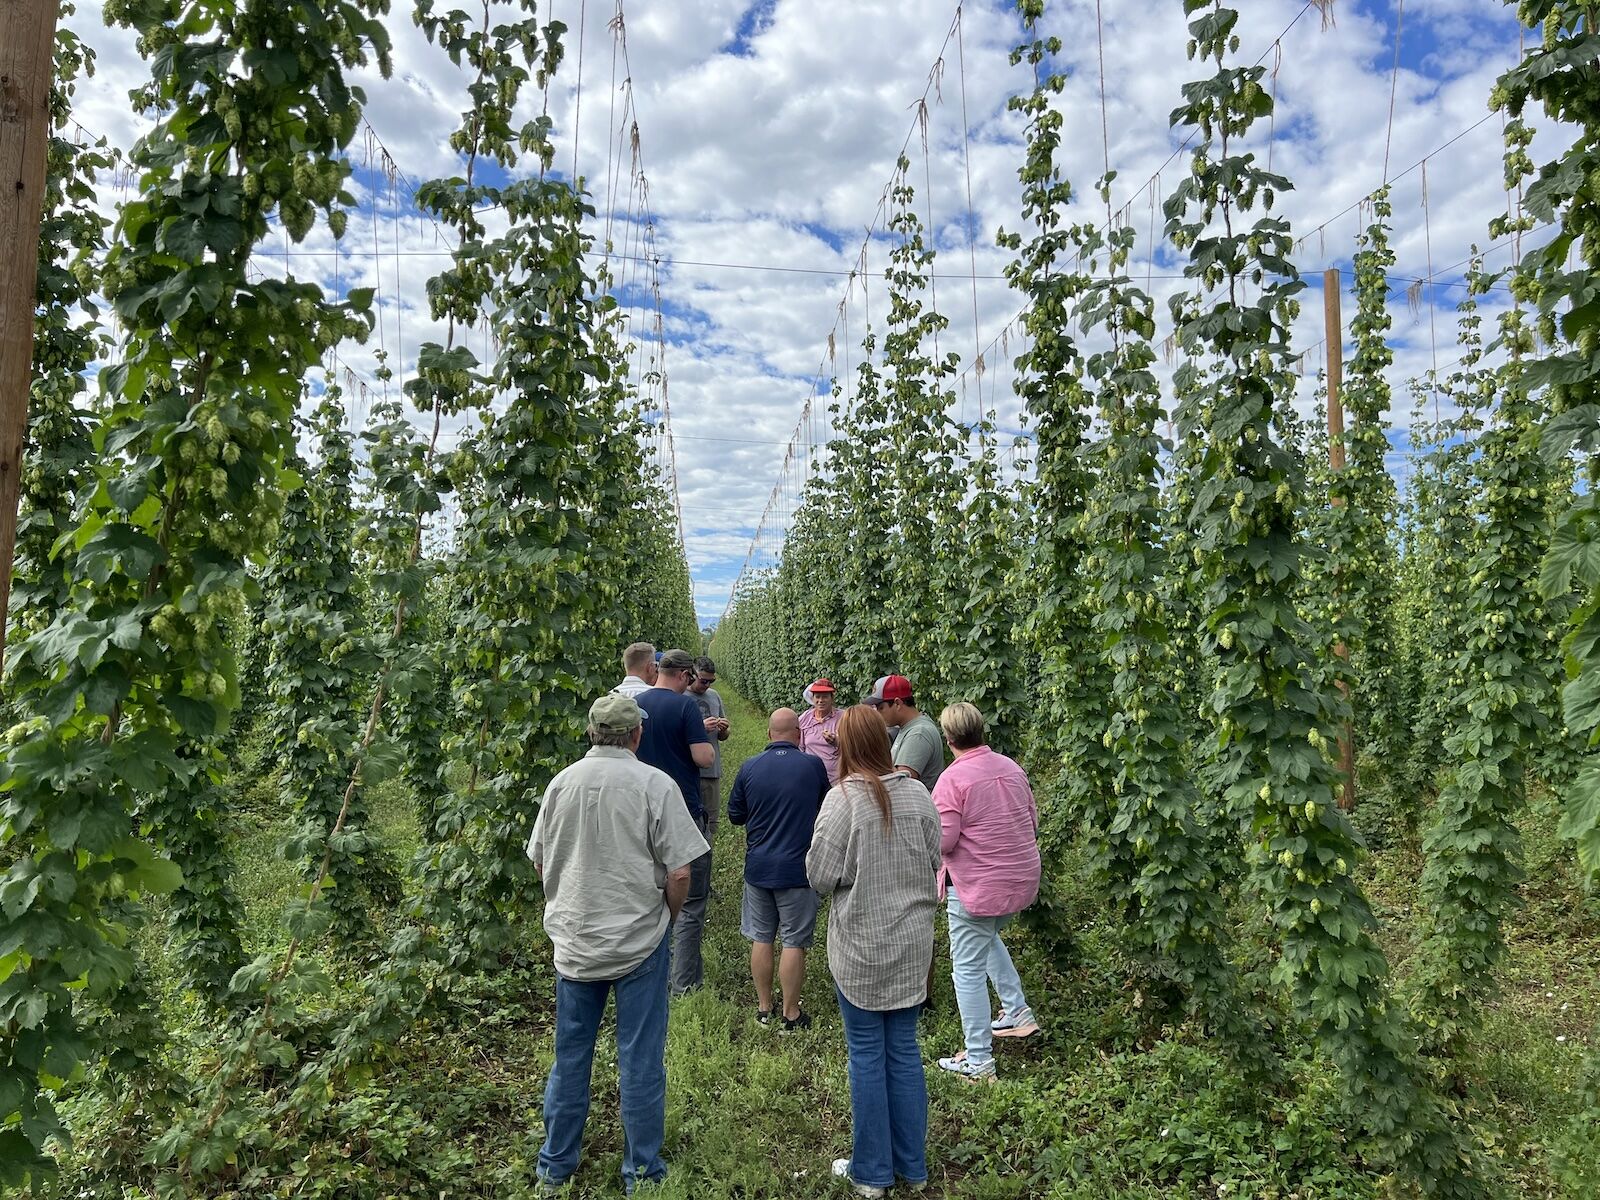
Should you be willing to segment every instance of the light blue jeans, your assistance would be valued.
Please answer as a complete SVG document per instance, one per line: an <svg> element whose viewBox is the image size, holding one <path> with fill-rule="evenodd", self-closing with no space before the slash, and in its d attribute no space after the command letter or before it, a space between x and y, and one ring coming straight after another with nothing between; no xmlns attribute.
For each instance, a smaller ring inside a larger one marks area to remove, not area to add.
<svg viewBox="0 0 1600 1200"><path fill-rule="evenodd" d="M991 1020L988 984L991 980L1004 1010L1013 1014L1027 1007L1020 978L1001 938L1001 932L1016 914L993 917L974 916L967 913L952 886L947 895L947 908L954 989L962 1022L968 1062L981 1066L993 1061Z"/></svg>

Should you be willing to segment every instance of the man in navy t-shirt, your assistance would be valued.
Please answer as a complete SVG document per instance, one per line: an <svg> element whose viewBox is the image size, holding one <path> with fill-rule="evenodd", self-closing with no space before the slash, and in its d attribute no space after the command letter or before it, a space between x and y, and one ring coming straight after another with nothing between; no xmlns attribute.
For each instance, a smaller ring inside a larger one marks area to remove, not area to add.
<svg viewBox="0 0 1600 1200"><path fill-rule="evenodd" d="M809 885L805 863L818 813L829 788L828 770L820 758L800 750L800 720L793 709L779 708L770 717L767 748L742 764L729 795L728 812L730 822L748 827L741 932L751 943L751 970L757 993L757 1019L765 1024L772 1020L774 945L781 935L783 946L778 972L783 993L783 1032L807 1028L811 1018L800 1010L806 952L812 945L819 898Z"/></svg>
<svg viewBox="0 0 1600 1200"><path fill-rule="evenodd" d="M703 836L706 831L706 820L700 798L700 770L714 763L715 750L697 702L685 694L693 675L693 659L686 651L677 649L665 651L659 660L657 685L634 698L647 717L636 758L669 774L677 785L686 806ZM701 946L711 871L711 852L692 862L689 892L676 921L669 989L676 996L700 985L703 977Z"/></svg>

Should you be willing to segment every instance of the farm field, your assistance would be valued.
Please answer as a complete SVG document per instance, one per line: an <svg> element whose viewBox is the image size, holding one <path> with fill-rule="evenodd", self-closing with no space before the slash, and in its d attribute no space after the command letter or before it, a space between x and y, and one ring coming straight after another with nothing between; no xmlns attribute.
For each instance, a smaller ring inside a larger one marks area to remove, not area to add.
<svg viewBox="0 0 1600 1200"><path fill-rule="evenodd" d="M556 991L541 875L525 851L551 780L593 740L625 775L617 737L658 741L692 816L698 708L660 694L661 722L606 693L721 681L735 720L724 780L759 748L766 710L861 699L932 763L939 717L951 747L989 744L1027 769L1039 807L1000 800L1014 903L1041 887L1011 936L1044 1032L1003 1050L993 1087L932 1078L932 1195L1448 1200L1600 1197L1600 87L1596 0L693 0L488 0L466 8L369 0L7 0L0 12L0 516L0 1195L136 1200L533 1196ZM823 954L811 956L810 1031L784 1037L756 1022L737 919L741 833L721 829L703 990L671 1006L666 1195L731 1199L828 1196L852 1127L846 1054ZM614 1040L605 1051L580 1195L620 1190ZM895 782L920 834L897 868L906 906L984 837L937 852L921 794ZM891 778L876 717L840 715L846 774ZM920 1047L930 1065L959 1044L946 949ZM903 1006L921 980L867 924L859 956ZM661 846L699 846L657 786ZM641 864L637 891L640 938L662 914ZM581 867L608 835L569 827ZM955 774L1013 770L985 756Z"/></svg>
<svg viewBox="0 0 1600 1200"><path fill-rule="evenodd" d="M1020 930L1007 938L1044 1024L1040 1036L1000 1047L1000 1082L984 1086L941 1077L931 1060L960 1043L945 944L936 948L936 1012L924 1020L922 1038L930 1073L930 1194L972 1198L1375 1197L1385 1194L1385 1173L1360 1160L1339 1132L1336 1076L1281 1011L1274 1020L1293 1073L1279 1094L1256 1091L1192 1022L1166 1029L1151 1026L1118 948L1118 931L1081 858L1068 863L1073 936L1061 946ZM532 1195L553 1009L548 943L533 922L519 927L509 970L465 983L439 1014L391 1047L330 1123L285 1131L285 1143L248 1154L207 1193L215 1196L510 1197ZM849 1150L850 1120L842 1038L824 954L825 927L809 960L804 1005L819 1019L810 1031L781 1035L754 1022L747 944L737 933L743 832L723 821L718 834L703 991L673 1002L668 1048L668 1198L836 1197L828 1160ZM1585 1049L1600 1014L1600 899L1585 893L1554 830L1555 807L1541 799L1526 816L1527 905L1510 930L1503 994L1491 1004L1468 1056L1476 1068L1457 1082L1495 1176L1495 1195L1579 1198L1600 1165L1600 1151L1571 1129ZM253 949L282 943L276 913L298 885L294 870L274 853L285 831L272 813L270 761L259 779L240 781L236 854ZM87 1098L72 1114L83 1156L62 1178L68 1195L122 1197L155 1192L154 1175L134 1164L101 1160L102 1177L89 1165L116 1135L115 1105ZM574 1196L621 1196L614 1046L597 1051L595 1100ZM1413 845L1375 854L1364 875L1400 974L1413 941L1417 855ZM741 761L764 746L765 716L740 697L724 693L734 730L724 750L724 793ZM374 824L401 857L418 845L411 797L395 786L374 807ZM183 1006L170 949L162 947L152 925L150 962L175 1031L205 1020ZM1268 947L1249 930L1260 917L1244 906L1235 915L1258 993L1270 998ZM1552 1164L1552 1150L1576 1155L1564 1186Z"/></svg>

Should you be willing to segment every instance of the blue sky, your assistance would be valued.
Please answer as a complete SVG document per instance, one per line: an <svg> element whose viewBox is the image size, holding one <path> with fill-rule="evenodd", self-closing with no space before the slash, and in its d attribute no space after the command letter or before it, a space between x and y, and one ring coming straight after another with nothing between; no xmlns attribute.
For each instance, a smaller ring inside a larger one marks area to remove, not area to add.
<svg viewBox="0 0 1600 1200"><path fill-rule="evenodd" d="M667 370L687 545L702 621L719 617L769 501L774 514L754 560L770 561L801 482L806 442L828 437L825 414L804 424L788 477L782 467L816 377L854 366L868 319L880 330L886 302L880 277L846 283L869 229L867 271L882 272L887 253L881 197L904 144L921 213L935 230L938 305L952 323L941 344L963 355L958 407L995 407L1005 428L1018 426L1008 362L1021 350L995 230L1017 227L1021 127L1005 103L1029 78L1006 59L1020 32L1011 7L970 1L961 11L943 0L690 0L625 9L627 52L612 79L614 4L561 0L542 10L574 27L550 104L558 129L557 169L582 173L622 253L642 249L642 229L629 221L628 122L637 121L661 268ZM1485 121L1490 84L1517 54L1517 24L1499 0L1407 0L1395 78L1395 2L1337 0L1330 29L1300 0L1241 0L1244 55L1264 55L1280 105L1270 148L1264 128L1254 147L1298 185L1282 204L1302 237L1297 264L1317 288L1325 267L1347 267L1362 214L1355 202L1382 182L1387 142L1399 277L1436 276L1412 308L1400 283L1393 298L1397 424L1410 412L1405 380L1452 359L1461 264L1503 206L1498 118ZM1183 286L1154 208L1185 168L1166 120L1191 72L1178 0L1117 0L1103 4L1107 145L1103 143L1095 0L1051 3L1045 27L1063 38L1065 167L1093 217L1103 212L1090 190L1107 157L1119 175L1113 195L1141 236L1133 275L1147 274L1159 302ZM421 341L440 334L426 313L425 280L447 262L448 239L408 208L408 187L386 188L363 134L355 150L364 204L338 247L320 230L288 262L331 287L377 286L384 344L403 373ZM396 70L392 80L367 79L369 125L411 182L457 169L445 140L465 102L465 78L412 28L403 6L390 15ZM97 7L85 3L71 22L101 53L101 75L79 91L78 116L86 127L128 146L142 126L125 99L144 73L128 35L102 28ZM1322 362L1321 297L1311 289L1295 336L1312 374ZM624 304L647 302L648 269L616 261ZM340 351L356 378L371 380L377 339ZM915 124L915 103L927 96L927 152ZM282 270L281 245L263 247L262 270ZM1509 244L1491 253L1492 267L1509 263ZM1416 163L1427 155L1427 204ZM970 367L980 348L987 367L981 378Z"/></svg>

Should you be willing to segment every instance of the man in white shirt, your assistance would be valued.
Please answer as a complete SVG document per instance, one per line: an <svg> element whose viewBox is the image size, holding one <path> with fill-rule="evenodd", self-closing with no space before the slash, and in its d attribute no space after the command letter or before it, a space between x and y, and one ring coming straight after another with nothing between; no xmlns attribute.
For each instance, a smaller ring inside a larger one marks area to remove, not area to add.
<svg viewBox="0 0 1600 1200"><path fill-rule="evenodd" d="M656 650L651 643L639 642L627 647L623 655L625 678L612 691L635 699L644 692L655 686L657 682Z"/></svg>
<svg viewBox="0 0 1600 1200"><path fill-rule="evenodd" d="M615 991L621 1117L625 1133L623 1187L630 1195L638 1181L664 1179L665 1053L668 1006L668 929L689 894L690 865L709 851L671 776L636 759L645 714L632 698L610 692L589 709L589 754L555 776L547 788L526 851L545 883L544 927L553 945L556 980L555 1056L543 1102L547 1137L539 1155L538 1174L546 1186L560 1186L576 1172L589 1105L593 1054L608 996Z"/></svg>

